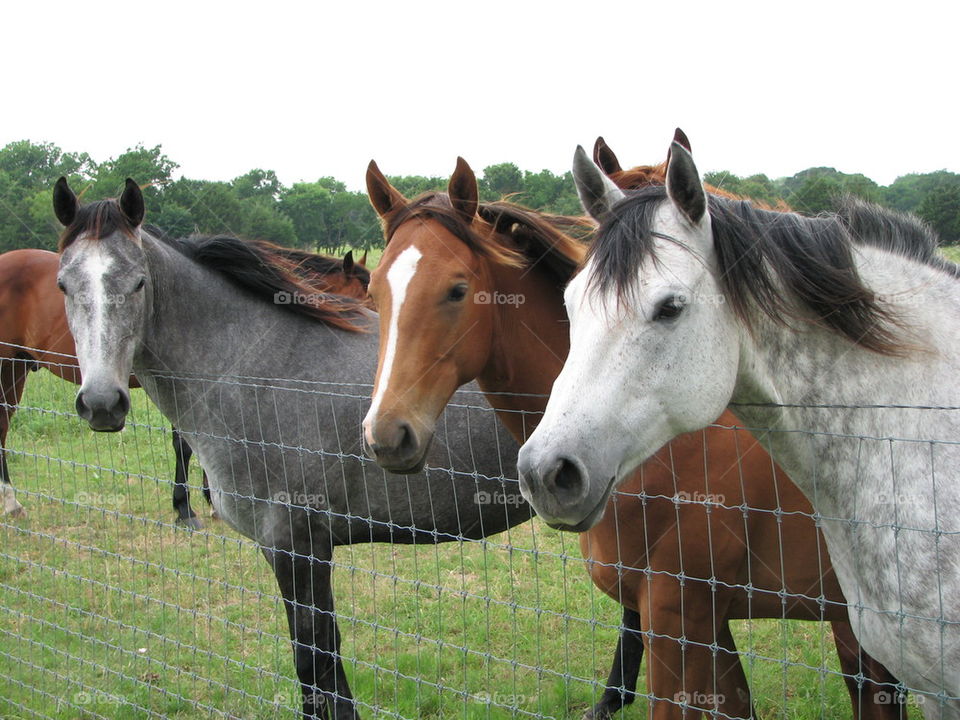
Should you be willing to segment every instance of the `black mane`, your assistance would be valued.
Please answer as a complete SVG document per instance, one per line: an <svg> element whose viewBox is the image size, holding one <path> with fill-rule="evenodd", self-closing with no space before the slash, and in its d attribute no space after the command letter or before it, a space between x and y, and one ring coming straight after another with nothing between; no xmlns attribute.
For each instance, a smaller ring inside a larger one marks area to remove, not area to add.
<svg viewBox="0 0 960 720"><path fill-rule="evenodd" d="M747 202L708 195L708 205L718 266L718 279L734 311L749 328L754 309L781 323L790 318L812 319L858 345L883 354L902 354L905 350L899 338L900 325L895 311L862 282L853 259L855 245L870 245L923 263L955 277L960 277L960 268L937 254L937 237L917 219L849 198L838 213L813 217L759 209ZM656 208L668 198L664 186L653 186L631 193L618 205L599 231L588 255L594 260L590 286L602 292L612 292L621 301L633 294L641 264L649 257L656 263L655 239L674 239L652 231Z"/></svg>
<svg viewBox="0 0 960 720"><path fill-rule="evenodd" d="M176 250L188 258L217 272L263 299L276 301L277 293L284 293L291 301L277 304L282 308L346 330L359 331L364 325L363 305L356 299L332 293L323 279L336 271L343 272L342 261L275 245L264 241L250 241L228 236L195 236L179 239L172 238L161 231L156 235L153 226L144 226L144 231L160 242ZM83 205L79 208L73 221L63 232L58 246L61 253L82 235L96 241L119 232L134 241L138 239L137 228L132 226L114 198Z"/></svg>
<svg viewBox="0 0 960 720"><path fill-rule="evenodd" d="M136 228L132 226L115 199L107 199L86 204L79 207L71 224L63 230L57 249L61 252L70 245L81 235L85 234L95 238L105 237L119 232L132 238L136 238Z"/></svg>
<svg viewBox="0 0 960 720"><path fill-rule="evenodd" d="M247 240L227 235L195 236L177 239L165 237L159 239L190 259L223 275L236 284L265 299L271 299L280 307L347 330L360 330L362 322L362 303L356 299L334 293L323 278L332 274L344 272L342 261L312 253L283 247L265 241ZM278 294L285 297L285 302L276 301Z"/></svg>

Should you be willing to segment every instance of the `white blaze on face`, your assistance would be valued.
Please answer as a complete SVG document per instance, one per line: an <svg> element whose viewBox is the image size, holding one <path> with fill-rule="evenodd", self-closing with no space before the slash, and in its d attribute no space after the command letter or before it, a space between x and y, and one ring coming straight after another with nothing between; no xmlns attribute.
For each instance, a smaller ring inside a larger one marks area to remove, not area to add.
<svg viewBox="0 0 960 720"><path fill-rule="evenodd" d="M98 247L94 245L84 249L81 270L86 280L83 303L90 308L88 316L89 327L85 328L83 334L87 341L82 343L78 342L78 356L82 346L86 367L92 367L91 363L103 362L103 343L105 336L105 309L107 302L107 296L104 277L112 265L112 259Z"/></svg>
<svg viewBox="0 0 960 720"><path fill-rule="evenodd" d="M401 252L388 271L386 277L391 299L390 306L390 315L386 338L381 338L386 344L379 380L375 389L371 406L363 422L365 438L369 444L373 444L372 425L378 411L389 382L396 351L399 319L408 287L414 276L422 253L412 245Z"/></svg>

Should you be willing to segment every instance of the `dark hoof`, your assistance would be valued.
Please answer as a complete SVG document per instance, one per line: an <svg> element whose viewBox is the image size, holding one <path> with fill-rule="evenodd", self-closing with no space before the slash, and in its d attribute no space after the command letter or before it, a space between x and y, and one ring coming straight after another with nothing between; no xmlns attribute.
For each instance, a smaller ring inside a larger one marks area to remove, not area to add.
<svg viewBox="0 0 960 720"><path fill-rule="evenodd" d="M186 518L178 518L175 525L191 530L201 530L204 526L198 517L194 516Z"/></svg>

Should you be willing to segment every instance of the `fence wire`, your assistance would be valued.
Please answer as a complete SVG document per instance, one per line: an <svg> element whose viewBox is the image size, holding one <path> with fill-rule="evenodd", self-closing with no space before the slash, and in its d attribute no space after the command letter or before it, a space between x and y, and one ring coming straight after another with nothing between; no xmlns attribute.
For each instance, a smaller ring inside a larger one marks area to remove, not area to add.
<svg viewBox="0 0 960 720"><path fill-rule="evenodd" d="M702 708L712 717L790 717L898 717L931 700L913 696L855 654L841 667L829 623L845 610L817 526L828 519L787 501L789 481L770 460L756 460L755 440L740 427L720 424L705 430L699 458L681 457L682 443L663 450L654 460L669 469L670 485L627 485L611 499L602 530L583 536L558 533L534 519L488 537L449 537L445 543L352 543L335 549L332 560L335 616L342 636L341 655L360 716L391 718L581 718L598 705L596 718L629 702L622 717L646 717L652 703L683 709ZM25 516L0 515L0 718L291 718L300 713L301 699L282 597L258 546L209 514L196 460L190 470L190 499L204 526L192 531L177 525L172 507L174 460L170 425L140 390L133 391L131 416L120 434L93 434L72 410L76 387L22 359L2 360L30 376L5 441L9 474ZM321 404L332 396L351 399L356 409L342 420L344 442L337 448L284 445L285 458L322 454L326 463L363 463L366 483L385 482L386 477L355 443L371 385L348 386L261 378L189 378L214 394L230 383L247 387L262 407L291 392ZM733 434L738 456L721 471L723 492L708 475L711 442ZM475 496L477 503L520 503L513 456L503 455L503 497ZM282 486L267 502L308 506L320 486ZM494 427L494 415L478 393L457 399L474 422ZM470 456L450 454L453 482L474 483L479 476ZM250 436L223 438L255 456L268 443ZM756 463L764 464L773 492L753 492ZM641 641L647 650L636 686L631 676ZM733 590L736 600L718 617L718 599ZM5 387L2 407L8 414L18 405ZM698 466L702 476L685 482L677 474ZM661 679L655 690L646 683L651 663ZM610 665L620 665L623 675L609 686ZM707 663L707 682L687 682ZM439 421L437 443L444 444L444 421ZM338 514L317 502L319 514Z"/></svg>

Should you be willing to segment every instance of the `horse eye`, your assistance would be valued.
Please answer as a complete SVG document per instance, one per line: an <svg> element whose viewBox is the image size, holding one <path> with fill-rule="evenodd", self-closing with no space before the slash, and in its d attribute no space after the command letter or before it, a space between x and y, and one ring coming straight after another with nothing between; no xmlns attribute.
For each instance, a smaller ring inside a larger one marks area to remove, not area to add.
<svg viewBox="0 0 960 720"><path fill-rule="evenodd" d="M460 302L465 298L468 290L468 285L465 283L460 283L451 288L448 294L448 300L455 302Z"/></svg>
<svg viewBox="0 0 960 720"><path fill-rule="evenodd" d="M62 280L58 280L57 282L57 286L62 293L66 294L66 287Z"/></svg>
<svg viewBox="0 0 960 720"><path fill-rule="evenodd" d="M654 315L654 320L659 321L672 320L677 318L681 313L685 306L682 297L674 296L664 301L659 307Z"/></svg>
<svg viewBox="0 0 960 720"><path fill-rule="evenodd" d="M133 291L137 292L143 289L145 285L145 277L141 277L138 282Z"/></svg>

